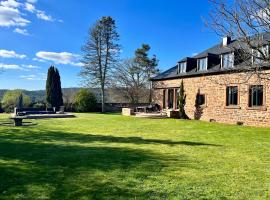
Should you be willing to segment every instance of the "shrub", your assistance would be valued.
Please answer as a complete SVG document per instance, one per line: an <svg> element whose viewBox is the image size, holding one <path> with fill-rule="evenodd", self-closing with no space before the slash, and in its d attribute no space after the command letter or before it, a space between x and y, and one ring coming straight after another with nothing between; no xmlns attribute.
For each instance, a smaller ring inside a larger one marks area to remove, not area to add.
<svg viewBox="0 0 270 200"><path fill-rule="evenodd" d="M75 107L77 112L90 112L95 110L97 101L95 95L87 89L81 89L75 96Z"/></svg>
<svg viewBox="0 0 270 200"><path fill-rule="evenodd" d="M15 90L11 91L7 91L4 95L2 101L2 107L5 111L6 112L13 112L14 108L18 106L28 107L30 105L31 101L30 97L26 95L20 90Z"/></svg>
<svg viewBox="0 0 270 200"><path fill-rule="evenodd" d="M32 107L40 110L45 110L46 108L46 104L41 102L36 102L38 103L34 103Z"/></svg>

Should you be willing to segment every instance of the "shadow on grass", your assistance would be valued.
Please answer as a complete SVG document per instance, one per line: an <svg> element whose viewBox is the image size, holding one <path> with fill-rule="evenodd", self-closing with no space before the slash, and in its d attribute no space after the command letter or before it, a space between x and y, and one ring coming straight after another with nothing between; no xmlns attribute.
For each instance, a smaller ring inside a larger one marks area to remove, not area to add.
<svg viewBox="0 0 270 200"><path fill-rule="evenodd" d="M127 142L146 144L154 142L152 141L144 141L140 138L123 138L108 136L86 136L82 134L72 134L61 132L56 133L51 131L44 132L40 131L39 133L26 129L18 129L14 128L0 134L0 199L113 199L150 198L153 193L160 198L164 195L150 188L144 190L141 188L144 181L156 174L162 173L162 170L165 166L166 160L170 158L148 151L124 147L96 146L86 146L85 143L90 143L96 141L113 142L120 141L122 143ZM188 161L184 155L180 158L177 158L177 164L181 167L185 167L189 166ZM71 144L72 140L82 144L79 145ZM53 139L54 143L50 143Z"/></svg>
<svg viewBox="0 0 270 200"><path fill-rule="evenodd" d="M112 143L117 143L138 144L136 145L145 144L154 144L161 145L159 144L175 146L176 145L199 146L211 146L215 147L222 146L222 145L213 144L200 142L186 141L158 140L160 139L145 139L141 137L120 137L109 135L86 134L73 133L69 133L56 131L45 131L35 132L28 134L17 132L17 134L11 133L10 135L9 131L4 134L0 134L0 139L10 138L11 139L20 139L26 141L36 141L34 140L43 141L43 140L50 141L61 141L70 142L89 143L93 142Z"/></svg>

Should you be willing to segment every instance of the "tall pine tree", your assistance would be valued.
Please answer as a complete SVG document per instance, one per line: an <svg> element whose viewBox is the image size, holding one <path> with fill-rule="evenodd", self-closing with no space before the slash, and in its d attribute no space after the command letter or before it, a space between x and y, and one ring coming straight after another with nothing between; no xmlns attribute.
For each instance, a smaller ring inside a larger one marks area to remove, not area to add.
<svg viewBox="0 0 270 200"><path fill-rule="evenodd" d="M61 80L60 75L58 69L53 66L51 66L48 70L47 80L46 85L46 97L47 105L51 107L56 107L54 108L59 109L59 107L63 105L63 101L61 85Z"/></svg>

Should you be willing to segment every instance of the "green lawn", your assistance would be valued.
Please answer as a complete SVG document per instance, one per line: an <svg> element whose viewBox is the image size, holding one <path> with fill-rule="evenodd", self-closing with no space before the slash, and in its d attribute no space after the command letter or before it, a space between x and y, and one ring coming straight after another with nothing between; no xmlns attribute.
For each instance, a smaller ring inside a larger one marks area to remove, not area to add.
<svg viewBox="0 0 270 200"><path fill-rule="evenodd" d="M41 120L23 127L0 126L0 199L92 199L216 199L261 199L270 199L270 129L260 128L241 127L194 121L184 121L172 119L142 119L111 114L106 115L96 114L78 114L77 118L73 119ZM0 123L4 122L8 115L1 115Z"/></svg>

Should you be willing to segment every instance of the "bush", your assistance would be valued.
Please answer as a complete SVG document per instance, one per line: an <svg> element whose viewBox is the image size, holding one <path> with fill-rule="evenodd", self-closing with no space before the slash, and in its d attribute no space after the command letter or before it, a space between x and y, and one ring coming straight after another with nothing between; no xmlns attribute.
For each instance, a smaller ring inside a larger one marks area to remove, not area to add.
<svg viewBox="0 0 270 200"><path fill-rule="evenodd" d="M75 96L75 107L77 112L91 112L95 110L97 101L95 95L87 89L81 89Z"/></svg>
<svg viewBox="0 0 270 200"><path fill-rule="evenodd" d="M36 102L38 103L34 103L32 107L40 110L45 110L46 108L46 104L41 102Z"/></svg>
<svg viewBox="0 0 270 200"><path fill-rule="evenodd" d="M2 107L5 111L6 112L13 112L14 108L18 106L18 104L22 104L24 108L25 107L28 107L30 105L31 101L30 97L26 95L20 90L15 90L11 91L7 91L4 95L2 101Z"/></svg>

